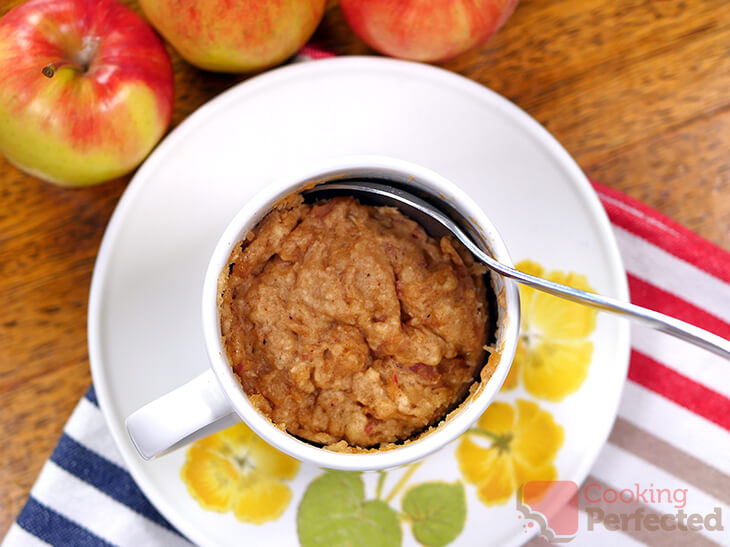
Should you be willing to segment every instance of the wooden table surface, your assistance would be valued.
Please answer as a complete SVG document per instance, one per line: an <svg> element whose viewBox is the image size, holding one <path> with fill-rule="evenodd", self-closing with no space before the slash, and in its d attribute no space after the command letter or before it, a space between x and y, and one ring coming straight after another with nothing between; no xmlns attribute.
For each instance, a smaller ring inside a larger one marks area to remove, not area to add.
<svg viewBox="0 0 730 547"><path fill-rule="evenodd" d="M589 176L645 202L725 249L730 249L730 15L725 0L523 0L506 26L481 49L441 65L487 86L518 104L547 128L565 146ZM64 189L43 183L14 169L0 156L0 393L0 535L5 532L21 508L43 464L51 452L70 413L91 382L86 341L87 298L95 258L107 222L130 177L84 189ZM176 98L173 127L210 98L245 78L207 73L191 68L170 49L175 67ZM337 54L374 54L348 28L335 1L329 1L327 13L313 40ZM20 1L0 2L0 16Z"/></svg>

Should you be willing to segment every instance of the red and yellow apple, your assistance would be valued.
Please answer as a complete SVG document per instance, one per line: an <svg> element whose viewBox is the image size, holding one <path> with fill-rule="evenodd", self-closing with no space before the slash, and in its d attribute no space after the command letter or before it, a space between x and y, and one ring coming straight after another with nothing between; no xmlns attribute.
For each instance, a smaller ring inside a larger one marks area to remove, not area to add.
<svg viewBox="0 0 730 547"><path fill-rule="evenodd" d="M325 0L140 0L143 10L148 19L188 62L202 69L223 72L246 72L259 70L279 64L299 50L313 34L324 13Z"/></svg>
<svg viewBox="0 0 730 547"><path fill-rule="evenodd" d="M9 11L0 21L0 151L9 161L30 174L59 185L78 186L93 184L123 175L136 167L157 143L169 125L173 102L173 75L170 60L163 44L152 28L139 16L116 0L32 0Z"/></svg>
<svg viewBox="0 0 730 547"><path fill-rule="evenodd" d="M341 0L340 4L346 19L356 34L375 50L390 56L417 61L434 62L447 60L482 44L504 24L516 7L518 0Z"/></svg>

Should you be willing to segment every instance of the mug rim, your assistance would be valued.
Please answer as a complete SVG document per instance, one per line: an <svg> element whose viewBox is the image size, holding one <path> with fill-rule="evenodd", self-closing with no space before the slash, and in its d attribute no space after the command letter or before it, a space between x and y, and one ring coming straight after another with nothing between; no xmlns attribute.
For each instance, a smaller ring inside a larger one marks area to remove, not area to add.
<svg viewBox="0 0 730 547"><path fill-rule="evenodd" d="M498 326L499 356L496 367L479 392L471 396L460 407L448 414L448 419L407 444L386 449L352 453L329 450L299 439L278 426L253 406L228 362L222 342L217 301L218 279L234 247L271 209L278 201L315 182L347 177L363 176L363 172L377 173L386 178L387 173L419 182L435 195L449 196L459 211L476 224L495 258L509 266L513 265L503 240L487 216L475 202L455 184L432 170L411 162L386 156L358 155L340 157L316 163L281 177L260 191L243 206L225 228L212 253L204 278L202 296L203 333L210 366L236 414L267 443L297 459L327 468L351 471L362 471L394 468L419 460L446 445L460 435L478 419L497 394L508 374L518 342L520 318L519 294L516 282L502 277L502 300L505 318Z"/></svg>

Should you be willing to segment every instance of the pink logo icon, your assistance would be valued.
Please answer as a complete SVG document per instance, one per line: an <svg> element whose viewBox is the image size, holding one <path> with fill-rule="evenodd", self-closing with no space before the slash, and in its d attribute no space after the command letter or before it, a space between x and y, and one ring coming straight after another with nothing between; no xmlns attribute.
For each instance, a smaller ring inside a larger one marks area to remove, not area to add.
<svg viewBox="0 0 730 547"><path fill-rule="evenodd" d="M519 489L517 497L517 509L525 518L524 528L526 533L536 525L546 540L551 543L566 543L575 538L578 530L578 485L572 481L529 481Z"/></svg>

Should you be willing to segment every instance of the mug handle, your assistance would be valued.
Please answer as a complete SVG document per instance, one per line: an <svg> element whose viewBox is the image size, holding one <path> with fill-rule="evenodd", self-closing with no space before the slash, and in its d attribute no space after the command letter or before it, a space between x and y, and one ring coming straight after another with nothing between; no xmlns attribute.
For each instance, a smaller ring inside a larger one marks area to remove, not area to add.
<svg viewBox="0 0 730 547"><path fill-rule="evenodd" d="M148 460L163 454L240 422L240 418L234 411L218 382L213 371L209 369L187 383L145 405L127 417L125 425L133 444L143 459Z"/></svg>

